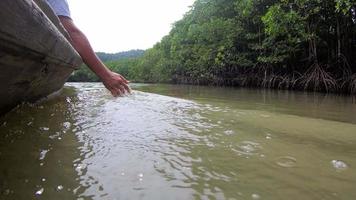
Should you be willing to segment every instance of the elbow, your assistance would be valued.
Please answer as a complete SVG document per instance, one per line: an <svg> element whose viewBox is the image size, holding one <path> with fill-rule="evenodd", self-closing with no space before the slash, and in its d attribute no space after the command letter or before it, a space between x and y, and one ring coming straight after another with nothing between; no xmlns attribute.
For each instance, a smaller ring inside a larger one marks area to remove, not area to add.
<svg viewBox="0 0 356 200"><path fill-rule="evenodd" d="M81 30L75 25L73 21L69 18L64 17L60 17L60 20L62 24L71 37L74 36L81 35L83 34Z"/></svg>
<svg viewBox="0 0 356 200"><path fill-rule="evenodd" d="M74 26L70 26L67 30L67 27L66 29L70 36L71 34L71 36L74 35L82 35L83 34L81 30Z"/></svg>

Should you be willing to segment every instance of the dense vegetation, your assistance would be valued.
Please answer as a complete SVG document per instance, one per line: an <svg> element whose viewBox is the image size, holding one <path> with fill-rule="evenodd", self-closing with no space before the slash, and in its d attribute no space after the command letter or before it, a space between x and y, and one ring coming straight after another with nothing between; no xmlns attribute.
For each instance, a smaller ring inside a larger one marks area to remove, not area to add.
<svg viewBox="0 0 356 200"><path fill-rule="evenodd" d="M145 50L132 50L128 51L112 54L108 53L98 52L96 53L99 58L110 68L115 71L118 71L123 74L128 75L128 67L131 66L135 66L137 62L136 58L140 57L144 54ZM99 81L99 78L84 65L82 65L79 70L75 71L71 76L68 81L78 82L82 81L89 82L95 82Z"/></svg>
<svg viewBox="0 0 356 200"><path fill-rule="evenodd" d="M347 92L356 92L356 32L356 0L196 0L190 11L186 13L183 19L175 23L169 35L164 38L152 48L147 50L141 58L133 60L126 60L125 67L122 61L118 62L117 70L128 78L136 81L153 82L165 82L195 84L203 84L291 89L302 89L318 91Z"/></svg>
<svg viewBox="0 0 356 200"><path fill-rule="evenodd" d="M114 61L122 59L132 58L136 58L141 56L143 55L145 51L143 50L139 50L139 49L137 50L132 50L123 52L115 53L110 53L98 52L96 53L99 58L104 62L110 61Z"/></svg>

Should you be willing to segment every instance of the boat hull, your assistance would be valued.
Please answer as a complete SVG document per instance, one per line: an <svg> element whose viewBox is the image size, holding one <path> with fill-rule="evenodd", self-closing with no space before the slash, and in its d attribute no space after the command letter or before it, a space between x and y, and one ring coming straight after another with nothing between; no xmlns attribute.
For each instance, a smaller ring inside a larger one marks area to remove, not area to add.
<svg viewBox="0 0 356 200"><path fill-rule="evenodd" d="M64 84L70 75L82 62L78 54L69 43L63 30L60 26L56 17L53 19L54 14L50 13L52 21L48 16L52 9L45 8L47 15L33 0L1 0L0 3L0 69L0 115L5 113L17 105L23 102L33 102L50 94L60 89Z"/></svg>

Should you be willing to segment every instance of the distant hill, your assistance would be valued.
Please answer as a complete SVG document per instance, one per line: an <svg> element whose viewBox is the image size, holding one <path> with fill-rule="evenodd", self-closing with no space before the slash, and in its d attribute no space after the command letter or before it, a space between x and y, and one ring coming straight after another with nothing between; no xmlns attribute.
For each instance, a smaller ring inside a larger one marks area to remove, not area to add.
<svg viewBox="0 0 356 200"><path fill-rule="evenodd" d="M145 51L143 50L139 50L140 49L136 50L132 50L123 52L116 53L112 53L96 52L96 53L100 59L104 62L110 61L114 61L127 58L135 58L139 57L143 55Z"/></svg>

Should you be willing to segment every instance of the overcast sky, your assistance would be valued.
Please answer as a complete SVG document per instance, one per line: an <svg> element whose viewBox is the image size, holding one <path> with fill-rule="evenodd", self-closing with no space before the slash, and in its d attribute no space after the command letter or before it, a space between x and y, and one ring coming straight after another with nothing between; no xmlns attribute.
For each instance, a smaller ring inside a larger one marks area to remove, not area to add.
<svg viewBox="0 0 356 200"><path fill-rule="evenodd" d="M72 17L75 23L88 37L95 51L112 52L110 53L124 51L135 49L146 49L151 47L156 43L160 41L162 37L168 34L174 22L182 18L184 14L188 11L190 6L194 3L194 0L68 0L71 11Z"/></svg>

